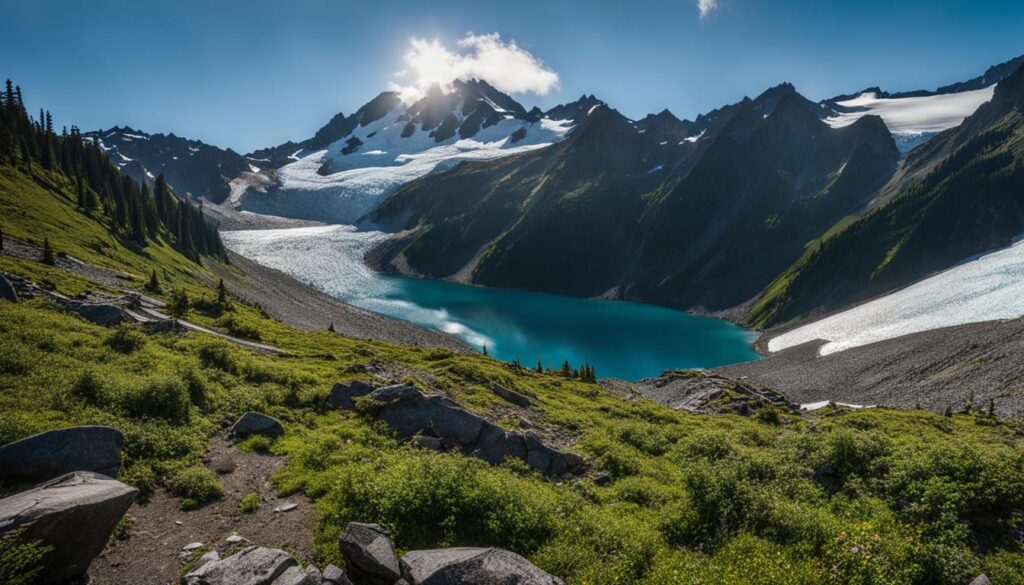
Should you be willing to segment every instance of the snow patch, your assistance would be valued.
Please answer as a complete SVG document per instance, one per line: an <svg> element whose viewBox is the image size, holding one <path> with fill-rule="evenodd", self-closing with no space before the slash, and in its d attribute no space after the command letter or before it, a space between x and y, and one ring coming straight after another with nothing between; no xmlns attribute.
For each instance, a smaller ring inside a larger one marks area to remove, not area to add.
<svg viewBox="0 0 1024 585"><path fill-rule="evenodd" d="M815 340L826 340L818 352L822 356L847 349L919 332L976 322L1011 319L1024 315L1024 240L1019 238L1010 247L965 260L956 266L901 290L827 318L800 327L771 339L767 350L774 352Z"/></svg>
<svg viewBox="0 0 1024 585"><path fill-rule="evenodd" d="M996 85L981 89L957 93L918 97L890 98L879 98L875 92L865 92L850 100L836 102L838 106L852 110L824 120L829 125L836 128L848 126L865 115L872 114L880 116L891 132L906 134L934 133L957 126L967 117L975 112L979 106L991 99Z"/></svg>

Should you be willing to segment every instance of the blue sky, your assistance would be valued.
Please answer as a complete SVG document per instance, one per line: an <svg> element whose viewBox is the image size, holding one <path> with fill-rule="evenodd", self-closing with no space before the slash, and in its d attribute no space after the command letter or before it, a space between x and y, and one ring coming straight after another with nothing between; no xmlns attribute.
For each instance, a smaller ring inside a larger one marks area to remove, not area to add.
<svg viewBox="0 0 1024 585"><path fill-rule="evenodd" d="M788 80L809 98L818 99L875 85L891 90L930 88L976 76L990 65L1024 53L1024 1L919 1L703 0L704 16L697 1L481 1L353 2L342 0L285 0L242 2L219 0L136 1L0 0L0 76L10 77L25 89L30 106L51 108L58 124L75 123L87 130L125 124L151 132L170 132L242 151L308 137L338 111L350 113L391 84L408 85L410 39L436 40L452 54L464 56L475 49L456 45L468 35L500 34L502 48L514 40L518 54L534 58L539 71L557 75L557 83L513 96L528 106L549 107L591 92L633 118L667 107L681 117L690 117Z"/></svg>

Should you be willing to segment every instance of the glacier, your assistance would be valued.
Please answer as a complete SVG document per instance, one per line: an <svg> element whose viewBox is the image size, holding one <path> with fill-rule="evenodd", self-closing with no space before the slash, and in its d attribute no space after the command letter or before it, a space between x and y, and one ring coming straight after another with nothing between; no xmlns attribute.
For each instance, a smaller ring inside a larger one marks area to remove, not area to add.
<svg viewBox="0 0 1024 585"><path fill-rule="evenodd" d="M836 102L837 106L850 110L825 119L830 126L838 128L848 126L865 115L872 114L880 116L894 135L918 135L935 133L957 126L968 116L975 112L979 106L991 99L995 88L995 84L981 89L956 93L916 97L888 98L881 98L874 92L865 92L850 100Z"/></svg>
<svg viewBox="0 0 1024 585"><path fill-rule="evenodd" d="M918 332L982 321L1013 319L1024 315L1024 240L1019 236L1011 246L965 260L953 267L905 288L845 311L784 333L769 340L767 349L772 353L815 340L827 341L818 351L821 356Z"/></svg>
<svg viewBox="0 0 1024 585"><path fill-rule="evenodd" d="M487 128L481 128L473 138L462 139L457 135L439 143L426 130L418 129L409 137L402 136L406 122L403 118L404 108L395 108L392 112L320 150L298 152L293 155L294 161L277 170L278 186L273 189L277 203L297 207L330 204L332 223L353 223L372 210L386 197L406 183L431 173L450 169L461 161L494 159L545 147L563 139L573 127L572 120L553 120L545 118L532 122L507 116ZM247 196L242 202L243 209L266 211L258 200L249 201ZM353 137L362 143L355 152L344 155L342 151ZM513 144L511 135L522 129L526 135Z"/></svg>

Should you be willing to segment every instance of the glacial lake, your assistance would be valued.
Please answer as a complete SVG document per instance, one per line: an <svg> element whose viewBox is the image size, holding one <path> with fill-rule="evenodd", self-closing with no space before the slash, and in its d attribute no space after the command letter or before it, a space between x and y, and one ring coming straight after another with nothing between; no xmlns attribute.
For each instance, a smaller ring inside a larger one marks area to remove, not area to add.
<svg viewBox="0 0 1024 585"><path fill-rule="evenodd" d="M371 311L455 335L477 349L486 344L490 354L507 362L519 357L525 367L534 367L539 358L546 366L559 367L565 359L575 366L585 362L594 365L598 377L615 377L633 381L676 368L709 368L758 358L752 347L756 334L722 320L700 317L658 306L639 303L583 299L543 293L483 288L437 281L382 275L371 270L361 261L365 252L387 236L380 232L357 231L353 226L338 225L306 228L222 232L227 248L262 265L278 269L336 298Z"/></svg>

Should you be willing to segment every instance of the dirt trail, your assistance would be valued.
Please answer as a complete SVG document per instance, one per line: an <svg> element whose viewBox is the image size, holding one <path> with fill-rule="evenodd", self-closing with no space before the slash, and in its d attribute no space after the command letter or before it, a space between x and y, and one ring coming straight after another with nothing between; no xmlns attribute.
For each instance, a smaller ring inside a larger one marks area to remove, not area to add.
<svg viewBox="0 0 1024 585"><path fill-rule="evenodd" d="M147 504L135 504L126 515L132 522L129 539L122 541L112 540L105 550L93 563L89 573L92 585L163 585L177 582L180 569L188 555L183 555L182 548L193 542L208 544L223 543L233 532L260 545L289 551L305 565L312 560L314 528L310 501L301 493L279 499L269 480L270 476L286 462L284 457L242 452L236 449L221 435L211 440L211 448L204 460L205 465L216 472L235 467L228 473L217 473L224 488L224 499L196 510L184 512L178 509L179 500L160 490ZM261 506L255 513L243 514L240 508L241 499L252 491L260 495ZM276 512L274 508L295 503L295 508L288 511Z"/></svg>

